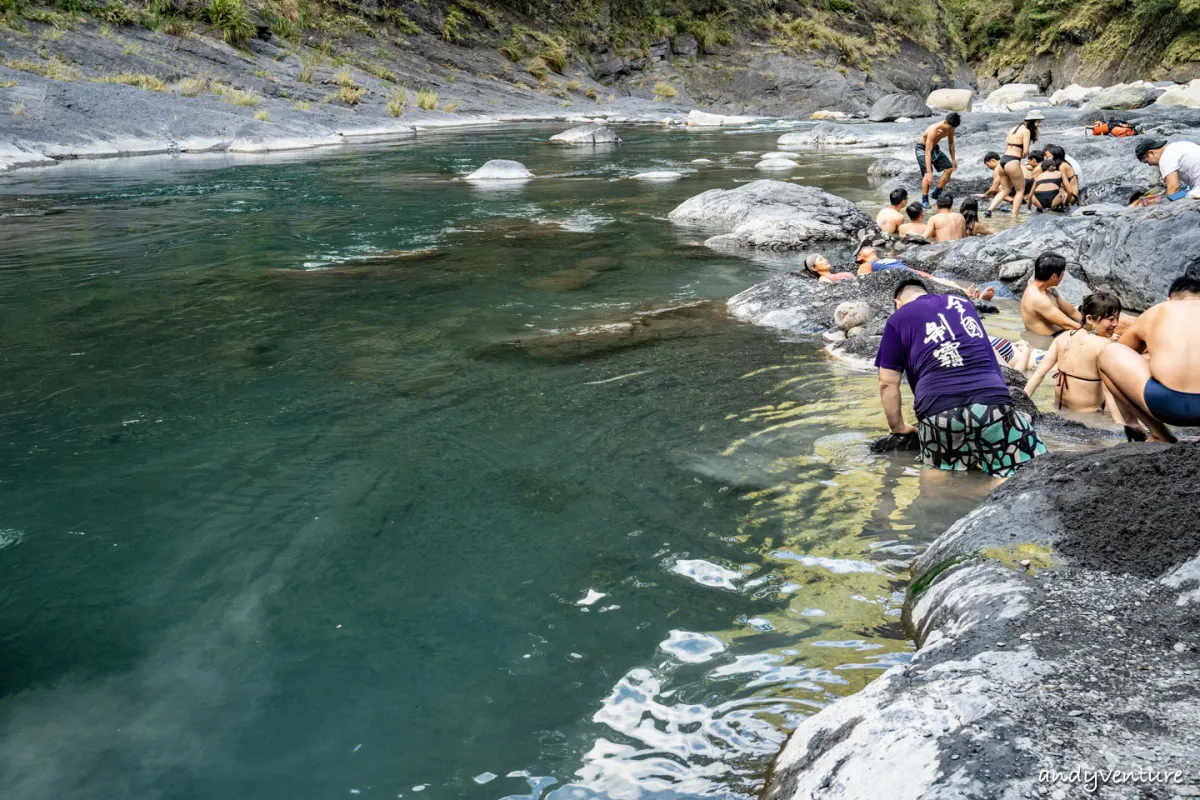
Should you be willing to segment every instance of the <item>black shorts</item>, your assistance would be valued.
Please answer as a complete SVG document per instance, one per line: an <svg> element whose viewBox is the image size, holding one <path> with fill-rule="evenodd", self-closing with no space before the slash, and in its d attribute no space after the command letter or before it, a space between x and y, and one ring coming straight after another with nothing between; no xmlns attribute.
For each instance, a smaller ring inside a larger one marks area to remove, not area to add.
<svg viewBox="0 0 1200 800"><path fill-rule="evenodd" d="M953 168L953 163L950 159L936 144L931 153L931 161L934 172L941 172ZM915 150L916 157L922 176L926 175L926 149L924 145L917 143Z"/></svg>

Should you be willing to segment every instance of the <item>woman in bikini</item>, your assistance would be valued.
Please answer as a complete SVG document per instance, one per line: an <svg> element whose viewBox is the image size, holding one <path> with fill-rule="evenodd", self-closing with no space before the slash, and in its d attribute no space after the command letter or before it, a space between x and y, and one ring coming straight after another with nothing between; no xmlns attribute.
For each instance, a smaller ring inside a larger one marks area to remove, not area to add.
<svg viewBox="0 0 1200 800"><path fill-rule="evenodd" d="M1025 389L1026 395L1031 397L1054 367L1059 367L1054 389L1057 407L1080 412L1099 412L1107 410L1118 424L1124 424L1116 405L1101 381L1097 363L1101 351L1110 344L1121 315L1121 303L1115 296L1099 292L1087 295L1080 307L1085 327L1058 336L1027 383Z"/></svg>
<svg viewBox="0 0 1200 800"><path fill-rule="evenodd" d="M1041 166L1041 170L1034 179L1032 187L1032 206L1041 211L1045 211L1065 206L1068 196L1066 184L1067 178L1054 160L1048 156Z"/></svg>
<svg viewBox="0 0 1200 800"><path fill-rule="evenodd" d="M965 228L967 236L989 235L994 232L979 222L979 207L977 199L972 197L963 199L960 205L959 211L965 219Z"/></svg>
<svg viewBox="0 0 1200 800"><path fill-rule="evenodd" d="M832 266L826 257L820 254L810 254L805 258L803 273L808 276L815 278L818 282L831 283L842 280L851 280L857 276L853 273L832 273Z"/></svg>
<svg viewBox="0 0 1200 800"><path fill-rule="evenodd" d="M1064 149L1060 145L1048 144L1045 148L1045 157L1053 158L1063 175L1063 186L1066 193L1066 205L1079 204L1081 191L1079 185L1079 178L1074 168L1068 159Z"/></svg>
<svg viewBox="0 0 1200 800"><path fill-rule="evenodd" d="M1025 120L1010 131L1005 142L1005 150L999 162L1001 185L1000 190L988 208L988 217L992 213L1002 200L1012 194L1012 215L1014 220L1018 218L1022 201L1025 195L1025 175L1022 168L1022 163L1036 139L1040 122L1045 116L1036 110L1031 110L1027 115Z"/></svg>

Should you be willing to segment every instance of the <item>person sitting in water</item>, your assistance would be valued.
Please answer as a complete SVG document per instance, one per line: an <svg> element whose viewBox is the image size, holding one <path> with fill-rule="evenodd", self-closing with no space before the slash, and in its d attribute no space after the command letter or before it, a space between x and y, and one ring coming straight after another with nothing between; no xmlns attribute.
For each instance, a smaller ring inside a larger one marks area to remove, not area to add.
<svg viewBox="0 0 1200 800"><path fill-rule="evenodd" d="M1032 202L1034 207L1040 211L1044 211L1066 207L1068 196L1066 185L1067 178L1054 159L1047 157L1041 167L1041 171L1033 181Z"/></svg>
<svg viewBox="0 0 1200 800"><path fill-rule="evenodd" d="M810 254L804 260L804 274L816 278L819 282L830 283L843 280L852 280L857 276L853 273L845 272L836 273L832 272L832 266L826 257L821 254Z"/></svg>
<svg viewBox="0 0 1200 800"><path fill-rule="evenodd" d="M926 224L924 209L921 203L917 201L909 203L906 210L908 221L898 227L898 233L901 237L912 236L923 236L925 230Z"/></svg>
<svg viewBox="0 0 1200 800"><path fill-rule="evenodd" d="M1054 160L1057 167L1063 176L1063 188L1066 194L1066 206L1079 204L1082 193L1082 178L1078 171L1076 162L1066 154L1065 150L1060 145L1048 144L1045 148L1046 157Z"/></svg>
<svg viewBox="0 0 1200 800"><path fill-rule="evenodd" d="M859 266L857 272L860 276L876 272L894 269L902 269L907 270L917 275L947 287L965 291L969 298L989 301L995 297L995 289L991 286L981 292L973 284L965 289L958 284L950 280L937 277L931 274L914 268L896 258L880 258L878 252L871 244L863 243L854 257Z"/></svg>
<svg viewBox="0 0 1200 800"><path fill-rule="evenodd" d="M1177 441L1166 425L1200 426L1200 347L1195 346L1200 339L1200 274L1190 271L1173 282L1168 292L1168 300L1152 307L1134 321L1117 342L1104 349L1099 357L1099 374L1125 419L1128 438L1139 439L1144 435L1133 426L1135 419L1146 425L1153 440L1167 442Z"/></svg>
<svg viewBox="0 0 1200 800"><path fill-rule="evenodd" d="M1058 253L1047 251L1039 255L1035 262L1033 279L1029 283L1023 294L1020 307L1022 319L1027 330L1035 334L1054 336L1065 330L1075 330L1082 327L1079 311L1055 290L1065 277L1066 259Z"/></svg>
<svg viewBox="0 0 1200 800"><path fill-rule="evenodd" d="M1016 410L980 319L972 304L958 296L932 295L918 278L902 280L894 292L895 313L886 321L876 361L881 402L890 432L896 435L918 434L924 465L942 470L959 471L976 467L995 477L1011 477L1016 467L1047 452L1030 419ZM913 394L917 427L904 422L900 390L901 374L906 375Z"/></svg>
<svg viewBox="0 0 1200 800"><path fill-rule="evenodd" d="M1045 355L1045 350L1034 348L1022 338L1014 341L1004 337L989 336L989 339L998 360L1003 366L1007 366L1023 373L1028 373L1031 367L1035 368L1039 366Z"/></svg>
<svg viewBox="0 0 1200 800"><path fill-rule="evenodd" d="M876 218L876 223L884 233L897 234L899 226L905 222L905 207L907 203L908 195L907 190L901 187L895 189L890 193L889 200L890 205L879 212Z"/></svg>
<svg viewBox="0 0 1200 800"><path fill-rule="evenodd" d="M966 236L990 235L994 232L979 222L979 206L978 201L974 198L964 198L960 204L959 212L964 219Z"/></svg>
<svg viewBox="0 0 1200 800"><path fill-rule="evenodd" d="M1111 337L1117 326L1122 310L1119 299L1107 293L1092 293L1085 298L1079 309L1083 317L1083 328L1057 337L1035 372L1025 386L1025 394L1031 398L1053 368L1058 367L1055 389L1056 402L1059 409L1065 408L1081 412L1099 412L1107 409L1118 424L1125 424L1099 375L1098 359L1102 351L1114 342Z"/></svg>
<svg viewBox="0 0 1200 800"><path fill-rule="evenodd" d="M1145 137L1135 145L1135 154L1139 161L1159 168L1165 184L1165 198L1173 201L1185 198L1193 186L1200 186L1200 145L1189 141L1180 141L1169 143L1163 137Z"/></svg>
<svg viewBox="0 0 1200 800"><path fill-rule="evenodd" d="M1040 122L1045 116L1036 110L1031 110L1026 116L1025 120L1010 131L1005 141L1005 150L997 165L1000 170L1001 188L989 207L989 216L1006 197L1012 195L1012 216L1014 220L1019 217L1020 207L1025 195L1024 171L1021 164L1037 138Z"/></svg>
<svg viewBox="0 0 1200 800"><path fill-rule="evenodd" d="M922 203L925 208L930 208L929 198L938 199L948 183L957 166L955 150L955 132L961 123L961 115L957 112L951 112L941 121L926 128L916 146L916 156L922 177ZM942 139L948 139L949 158L942 151L939 144ZM936 186L931 195L930 189L933 184L936 171L941 173Z"/></svg>
<svg viewBox="0 0 1200 800"><path fill-rule="evenodd" d="M923 237L931 242L942 242L965 238L967 236L966 229L966 222L963 215L953 210L953 196L949 194L944 194L937 199L938 212L928 221Z"/></svg>

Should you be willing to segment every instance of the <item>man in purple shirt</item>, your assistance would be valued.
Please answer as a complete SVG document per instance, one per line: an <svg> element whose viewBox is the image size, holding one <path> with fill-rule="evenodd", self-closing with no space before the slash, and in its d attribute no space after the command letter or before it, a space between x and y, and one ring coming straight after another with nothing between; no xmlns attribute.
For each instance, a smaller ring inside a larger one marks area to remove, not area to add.
<svg viewBox="0 0 1200 800"><path fill-rule="evenodd" d="M1010 477L1019 465L1047 452L1028 417L1015 409L988 336L972 303L963 296L929 294L923 282L915 278L899 282L894 295L896 311L887 321L877 358L882 406L892 434L918 433L925 465L956 472L975 466L995 477ZM904 422L901 406L900 379L905 372L913 395L919 429Z"/></svg>

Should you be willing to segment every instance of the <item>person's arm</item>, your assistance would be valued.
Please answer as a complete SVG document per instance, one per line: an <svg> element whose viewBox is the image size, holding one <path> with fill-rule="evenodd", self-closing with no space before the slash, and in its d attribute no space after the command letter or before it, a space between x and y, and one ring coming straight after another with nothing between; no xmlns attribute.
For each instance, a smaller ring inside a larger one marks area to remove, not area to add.
<svg viewBox="0 0 1200 800"><path fill-rule="evenodd" d="M1139 353L1145 352L1146 344L1144 331L1148 330L1157 312L1157 307L1153 307L1136 319L1120 337L1119 343Z"/></svg>
<svg viewBox="0 0 1200 800"><path fill-rule="evenodd" d="M933 241L936 229L934 221L934 217L931 217L927 223L924 231L922 237L929 241Z"/></svg>
<svg viewBox="0 0 1200 800"><path fill-rule="evenodd" d="M987 199L999 193L1001 188L1001 181L998 175L999 167L996 167L993 171L993 179L991 185L987 191L980 195L979 194L980 199Z"/></svg>
<svg viewBox="0 0 1200 800"><path fill-rule="evenodd" d="M1170 196L1176 194L1180 190L1179 174L1178 169L1166 175L1165 179L1166 195Z"/></svg>
<svg viewBox="0 0 1200 800"><path fill-rule="evenodd" d="M994 232L982 224L977 222L974 228L972 235L990 235Z"/></svg>
<svg viewBox="0 0 1200 800"><path fill-rule="evenodd" d="M1078 323L1082 323L1082 315L1074 305L1060 295L1057 291L1053 291L1052 295L1058 308L1065 314Z"/></svg>
<svg viewBox="0 0 1200 800"><path fill-rule="evenodd" d="M925 159L926 173L933 173L932 162L932 151L936 145L931 143L932 142L932 138L927 130L925 138Z"/></svg>
<svg viewBox="0 0 1200 800"><path fill-rule="evenodd" d="M1037 298L1034 310L1046 323L1060 327L1067 330L1074 330L1082 327L1078 321L1061 309L1056 300L1052 300L1048 298Z"/></svg>
<svg viewBox="0 0 1200 800"><path fill-rule="evenodd" d="M955 149L955 132L953 127L948 135L948 148L953 167L955 169L957 169L957 165Z"/></svg>
<svg viewBox="0 0 1200 800"><path fill-rule="evenodd" d="M1054 344L1046 354L1037 369L1027 382L1023 392L1031 398L1050 371L1057 363L1059 352L1059 341L1055 341Z"/></svg>
<svg viewBox="0 0 1200 800"><path fill-rule="evenodd" d="M902 373L895 370L879 367L878 376L881 404L891 433L900 435L918 432L915 427L906 423L903 418L900 385Z"/></svg>
<svg viewBox="0 0 1200 800"><path fill-rule="evenodd" d="M1023 162L1026 159L1031 149L1031 135L1027 127L1023 126L1022 135L1021 158Z"/></svg>

